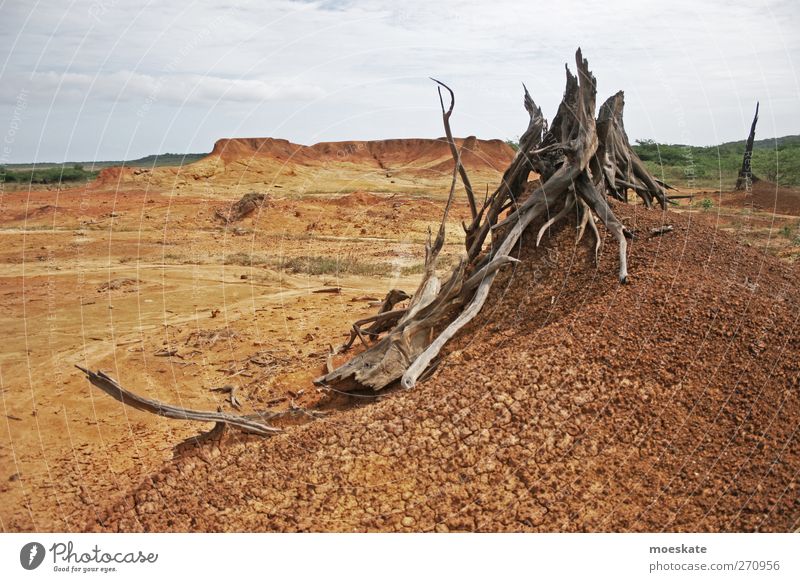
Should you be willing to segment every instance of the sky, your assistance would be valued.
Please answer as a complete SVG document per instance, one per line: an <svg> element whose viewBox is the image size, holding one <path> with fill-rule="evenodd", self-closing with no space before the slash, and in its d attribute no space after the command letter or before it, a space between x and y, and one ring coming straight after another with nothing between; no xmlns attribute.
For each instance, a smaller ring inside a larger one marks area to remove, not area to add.
<svg viewBox="0 0 800 582"><path fill-rule="evenodd" d="M800 4L794 0L688 0L579 2L383 0L231 0L166 2L115 0L0 0L0 164L9 163L132 159L154 153L207 152L222 137L276 137L307 144L323 141L442 136L443 129L433 76L449 84L456 92L456 108L451 121L455 135L513 139L524 131L528 117L521 103L523 81L548 118L553 116L564 91L564 64L573 65L575 49L580 45L598 81L599 102L622 88L626 94L625 124L630 138L705 146L745 138L757 99L761 102L758 139L800 133Z"/></svg>

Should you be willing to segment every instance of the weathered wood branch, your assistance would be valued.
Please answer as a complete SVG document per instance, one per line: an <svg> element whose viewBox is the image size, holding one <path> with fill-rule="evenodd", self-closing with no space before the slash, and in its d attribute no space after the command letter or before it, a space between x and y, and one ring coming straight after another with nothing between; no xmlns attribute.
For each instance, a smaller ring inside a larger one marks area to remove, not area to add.
<svg viewBox="0 0 800 582"><path fill-rule="evenodd" d="M601 106L597 120L597 130L599 142L598 150L591 167L596 187L603 194L627 202L627 190L633 190L641 198L647 207L651 207L654 199L665 209L668 203L667 189L672 188L656 179L648 172L640 158L631 147L623 124L624 100L624 93L620 91L611 97Z"/></svg>
<svg viewBox="0 0 800 582"><path fill-rule="evenodd" d="M533 159L530 153L537 149L542 140L547 124L541 110L532 99L527 89L523 83L524 93L524 106L529 115L528 127L521 137L518 150L510 165L505 171L498 188L487 200L482 209L467 230L466 245L468 261L472 262L479 256L486 239L507 203L516 205L530 174L533 169Z"/></svg>
<svg viewBox="0 0 800 582"><path fill-rule="evenodd" d="M393 289L388 292L381 305L377 314L354 322L349 338L335 353L348 350L357 338L361 339L366 346L365 336L373 338L390 329L405 315L408 309L394 309L395 305L400 302L410 298L410 296L403 291L398 289ZM371 324L368 328L363 328L366 324Z"/></svg>
<svg viewBox="0 0 800 582"><path fill-rule="evenodd" d="M461 155L456 145L452 132L450 124L450 120L455 104L455 95L451 88L437 79L431 78L435 83L439 84L438 91L442 113L444 127L446 136L456 168L462 180L467 196L468 202L473 220L477 217L477 209L473 189L466 170L461 161ZM443 88L448 92L450 97L450 104L446 110L441 90Z"/></svg>
<svg viewBox="0 0 800 582"><path fill-rule="evenodd" d="M265 424L258 416L248 416L234 415L221 412L199 411L178 407L139 396L122 388L116 381L101 371L95 372L79 366L75 366L85 374L90 383L121 403L142 411L173 419L206 422L224 423L241 429L248 432L264 436L272 435L282 432L282 430Z"/></svg>

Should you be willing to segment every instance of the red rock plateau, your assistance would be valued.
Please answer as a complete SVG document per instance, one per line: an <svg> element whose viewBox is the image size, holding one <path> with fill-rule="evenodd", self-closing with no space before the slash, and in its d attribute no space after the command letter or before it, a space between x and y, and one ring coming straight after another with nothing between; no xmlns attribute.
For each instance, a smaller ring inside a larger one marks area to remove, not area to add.
<svg viewBox="0 0 800 582"><path fill-rule="evenodd" d="M111 168L103 171L96 182L99 187L154 187L182 192L190 191L211 194L233 187L243 189L268 187L274 190L291 189L295 195L324 192L349 192L359 190L394 192L412 192L435 186L450 178L454 164L446 139L395 139L372 141L327 142L306 146L275 138L234 138L217 140L209 157L181 168L129 169ZM502 140L483 140L469 137L455 140L463 152L463 163L476 179L495 178L498 172L502 172L514 156L514 150Z"/></svg>

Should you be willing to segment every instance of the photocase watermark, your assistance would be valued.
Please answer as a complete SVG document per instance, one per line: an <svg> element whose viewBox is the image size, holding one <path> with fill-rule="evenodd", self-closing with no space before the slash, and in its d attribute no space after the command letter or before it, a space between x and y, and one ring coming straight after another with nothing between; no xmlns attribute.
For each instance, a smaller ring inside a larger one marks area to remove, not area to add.
<svg viewBox="0 0 800 582"><path fill-rule="evenodd" d="M20 563L23 568L27 570L33 570L39 567L42 563L46 554L44 546L37 542L30 542L23 546L20 552Z"/></svg>
<svg viewBox="0 0 800 582"><path fill-rule="evenodd" d="M743 164L742 171L744 179L744 184L745 190L748 194L752 193L753 181L751 165L752 157L752 151L745 151L743 159Z"/></svg>
<svg viewBox="0 0 800 582"><path fill-rule="evenodd" d="M673 109L677 128L680 130L680 138L684 145L681 146L681 156L684 162L684 166L683 171L687 189L694 189L696 185L697 174L694 156L691 146L687 145L693 140L685 116L685 110L682 103L677 96L671 84L667 82L664 72L660 65L656 63L654 73L659 80L663 91L667 96L669 102Z"/></svg>
<svg viewBox="0 0 800 582"><path fill-rule="evenodd" d="M52 558L52 569L56 572L89 573L108 573L118 571L118 566L128 564L155 564L160 554L141 550L129 551L105 551L96 544L87 551L77 550L72 540L65 543L61 542L54 543L48 550L40 542L29 542L20 549L20 565L27 570L33 570L42 565L48 555Z"/></svg>
<svg viewBox="0 0 800 582"><path fill-rule="evenodd" d="M338 159L344 159L350 156L366 150L367 146L365 142L359 142L355 143L351 143L347 144L343 147L337 150L336 155Z"/></svg>
<svg viewBox="0 0 800 582"><path fill-rule="evenodd" d="M166 66L163 72L168 75L174 73L188 56L192 55L203 40L204 41L211 34L213 30L219 30L220 23L215 23L215 26L207 26L195 34L190 42L184 44ZM164 85L169 80L162 77L157 78L154 86L141 106L136 113L137 117L144 118L158 99L158 97Z"/></svg>
<svg viewBox="0 0 800 582"><path fill-rule="evenodd" d="M17 133L19 129L23 114L27 108L29 91L24 87L16 96L15 104L9 124L8 129L4 137L0 154L0 166L9 162L13 144L15 142Z"/></svg>
<svg viewBox="0 0 800 582"><path fill-rule="evenodd" d="M119 0L98 0L91 5L88 10L89 16L96 21L100 22L106 13L117 5Z"/></svg>
<svg viewBox="0 0 800 582"><path fill-rule="evenodd" d="M11 155L16 136L19 130L23 115L28 105L28 98L29 92L27 88L22 88L16 97L15 105L9 125L1 145L0 146L0 169L10 162ZM0 208L2 208L4 198L3 195L5 191L5 178L4 174L0 174Z"/></svg>

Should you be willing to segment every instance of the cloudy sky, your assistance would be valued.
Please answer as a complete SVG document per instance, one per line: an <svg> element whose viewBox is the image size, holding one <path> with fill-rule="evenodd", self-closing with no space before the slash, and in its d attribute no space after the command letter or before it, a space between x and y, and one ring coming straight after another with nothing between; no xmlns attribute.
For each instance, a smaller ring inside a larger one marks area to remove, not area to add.
<svg viewBox="0 0 800 582"><path fill-rule="evenodd" d="M663 142L705 145L745 138L756 100L762 101L758 137L800 133L800 5L794 0L701 1L696 0L591 2L380 0L233 0L162 2L147 0L0 0L0 162L130 159L153 153L209 152L216 138L239 136L274 136L301 143L336 140L442 136L434 76L449 83L457 93L457 107L452 121L455 134L513 139L526 127L520 86L523 81L551 119L564 88L563 64L573 62L575 47L581 46L597 78L600 100L621 88L626 91L626 125L631 139L650 138Z"/></svg>

